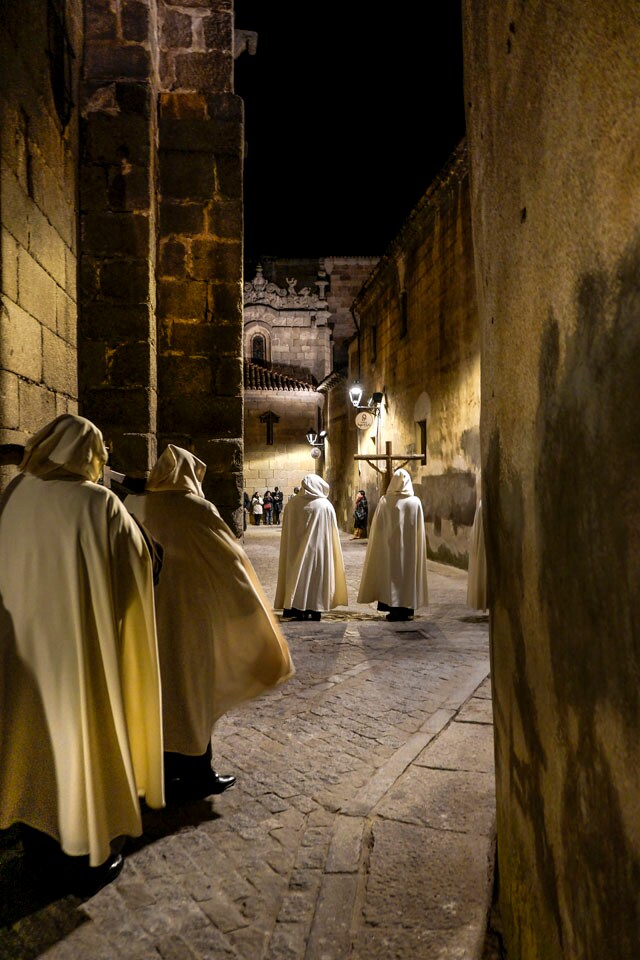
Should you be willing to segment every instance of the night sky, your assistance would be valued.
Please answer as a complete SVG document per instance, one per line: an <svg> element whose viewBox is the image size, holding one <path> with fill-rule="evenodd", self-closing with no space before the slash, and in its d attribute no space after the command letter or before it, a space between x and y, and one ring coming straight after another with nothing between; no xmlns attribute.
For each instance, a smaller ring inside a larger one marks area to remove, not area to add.
<svg viewBox="0 0 640 960"><path fill-rule="evenodd" d="M257 55L245 53L236 62L236 91L245 101L245 135L249 146L245 167L245 239L247 259L265 254L286 257L333 255L375 255L383 253L411 210L464 134L460 5L454 0L391 3L382 8L352 0L316 2L309 0L236 0L236 27L258 31Z"/></svg>

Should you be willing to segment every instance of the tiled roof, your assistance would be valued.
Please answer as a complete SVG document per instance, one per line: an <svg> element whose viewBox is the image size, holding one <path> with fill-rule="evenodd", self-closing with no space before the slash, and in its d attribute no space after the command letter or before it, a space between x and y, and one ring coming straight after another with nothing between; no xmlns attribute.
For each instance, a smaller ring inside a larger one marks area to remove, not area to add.
<svg viewBox="0 0 640 960"><path fill-rule="evenodd" d="M293 378L257 364L245 359L244 364L244 390L292 391L314 391L315 387L313 384Z"/></svg>

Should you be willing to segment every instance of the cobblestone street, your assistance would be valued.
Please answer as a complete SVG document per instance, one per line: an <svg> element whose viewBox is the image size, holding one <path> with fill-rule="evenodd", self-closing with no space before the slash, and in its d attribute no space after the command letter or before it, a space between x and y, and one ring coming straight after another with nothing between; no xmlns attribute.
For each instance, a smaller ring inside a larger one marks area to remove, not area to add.
<svg viewBox="0 0 640 960"><path fill-rule="evenodd" d="M343 537L351 604L316 623L284 623L298 673L283 688L224 717L215 728L213 747L216 770L237 775L237 787L220 797L176 809L145 813L145 836L128 844L126 865L118 880L89 901L36 895L14 830L1 837L3 931L0 936L0 958L64 960L220 960L235 957L247 960L416 960L479 957L489 896L494 810L493 762L487 621L465 606L466 573L429 563L430 606L409 623L389 623L374 608L354 603L366 544ZM270 598L274 596L280 528L249 528L245 545Z"/></svg>

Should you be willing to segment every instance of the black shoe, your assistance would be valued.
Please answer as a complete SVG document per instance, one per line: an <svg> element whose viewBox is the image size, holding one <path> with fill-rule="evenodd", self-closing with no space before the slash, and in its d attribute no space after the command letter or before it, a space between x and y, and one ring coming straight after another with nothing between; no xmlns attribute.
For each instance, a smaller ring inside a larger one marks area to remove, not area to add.
<svg viewBox="0 0 640 960"><path fill-rule="evenodd" d="M304 613L304 619L310 621L321 621L321 611L306 610Z"/></svg>
<svg viewBox="0 0 640 960"><path fill-rule="evenodd" d="M121 853L112 853L103 864L96 867L83 866L68 863L63 867L61 879L64 885L73 895L82 898L89 898L93 896L101 889L116 879L121 872L124 864L124 859Z"/></svg>
<svg viewBox="0 0 640 960"><path fill-rule="evenodd" d="M208 792L201 794L206 797L210 795L219 794L234 786L236 782L236 777L231 775L219 775L212 769L211 774L203 783L202 789Z"/></svg>

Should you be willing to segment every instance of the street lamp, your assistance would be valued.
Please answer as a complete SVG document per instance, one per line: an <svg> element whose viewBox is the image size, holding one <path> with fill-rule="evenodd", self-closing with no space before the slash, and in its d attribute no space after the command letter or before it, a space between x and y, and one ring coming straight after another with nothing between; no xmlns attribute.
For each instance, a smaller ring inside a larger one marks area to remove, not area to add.
<svg viewBox="0 0 640 960"><path fill-rule="evenodd" d="M359 381L355 380L349 389L349 397L352 404L357 410L365 410L377 414L384 396L383 392L374 392L371 396L367 403L363 404L361 402L363 394L363 388Z"/></svg>
<svg viewBox="0 0 640 960"><path fill-rule="evenodd" d="M313 427L310 427L306 434L306 438L309 444L314 447L323 446L327 435L327 430L321 430L318 434Z"/></svg>

